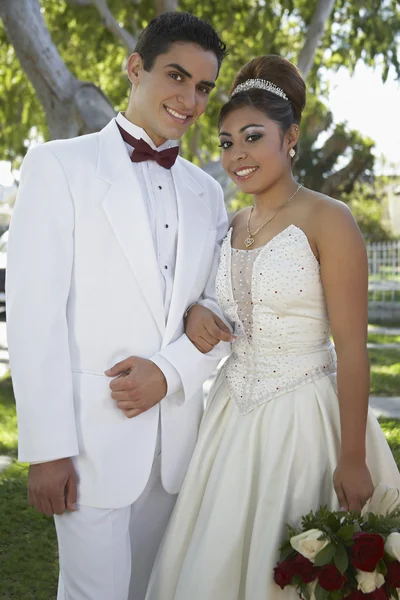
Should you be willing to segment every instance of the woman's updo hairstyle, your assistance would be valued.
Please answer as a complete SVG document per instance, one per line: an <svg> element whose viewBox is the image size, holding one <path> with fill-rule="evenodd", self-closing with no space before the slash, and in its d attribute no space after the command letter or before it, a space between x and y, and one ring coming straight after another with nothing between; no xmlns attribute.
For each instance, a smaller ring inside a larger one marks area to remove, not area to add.
<svg viewBox="0 0 400 600"><path fill-rule="evenodd" d="M221 109L218 121L219 128L227 115L237 109L248 106L254 107L262 112L269 118L279 124L283 134L287 132L292 124L300 125L302 115L306 102L306 86L298 68L285 58L277 55L264 55L253 59L243 66L234 79L230 93L234 92L237 86L251 79L265 80L282 89L288 98L287 100L269 91L254 87L234 94L226 104Z"/></svg>

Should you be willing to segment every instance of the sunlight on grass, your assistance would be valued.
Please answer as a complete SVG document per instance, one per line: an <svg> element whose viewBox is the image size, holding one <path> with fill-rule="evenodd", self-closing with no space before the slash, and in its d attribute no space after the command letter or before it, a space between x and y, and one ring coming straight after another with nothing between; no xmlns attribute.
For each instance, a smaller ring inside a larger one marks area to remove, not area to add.
<svg viewBox="0 0 400 600"><path fill-rule="evenodd" d="M381 334L372 332L368 332L368 342L370 343L381 344L400 344L400 335L393 335Z"/></svg>
<svg viewBox="0 0 400 600"><path fill-rule="evenodd" d="M371 368L371 395L394 396L400 396L400 349L370 349L369 353Z"/></svg>
<svg viewBox="0 0 400 600"><path fill-rule="evenodd" d="M395 459L398 466L400 469L400 421L394 419L380 418L379 421L381 427L390 446Z"/></svg>
<svg viewBox="0 0 400 600"><path fill-rule="evenodd" d="M17 447L17 422L11 381L9 376L7 376L0 381L0 454L16 455Z"/></svg>

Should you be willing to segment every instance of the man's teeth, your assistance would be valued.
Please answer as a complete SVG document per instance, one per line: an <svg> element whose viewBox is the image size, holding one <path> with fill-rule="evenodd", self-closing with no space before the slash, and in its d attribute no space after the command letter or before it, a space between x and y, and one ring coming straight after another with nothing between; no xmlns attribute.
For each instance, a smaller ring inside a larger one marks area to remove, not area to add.
<svg viewBox="0 0 400 600"><path fill-rule="evenodd" d="M175 117L180 119L180 120L184 121L188 118L187 117L182 115L171 109L167 107L166 108L166 109L169 113Z"/></svg>
<svg viewBox="0 0 400 600"><path fill-rule="evenodd" d="M251 168L242 170L241 171L237 171L236 174L242 177L250 174L256 170L257 168L256 166L255 168Z"/></svg>

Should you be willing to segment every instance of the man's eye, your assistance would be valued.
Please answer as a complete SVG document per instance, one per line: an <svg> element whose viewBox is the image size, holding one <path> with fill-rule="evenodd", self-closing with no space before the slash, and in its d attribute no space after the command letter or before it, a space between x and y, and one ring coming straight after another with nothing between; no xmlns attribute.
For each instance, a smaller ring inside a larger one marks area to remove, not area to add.
<svg viewBox="0 0 400 600"><path fill-rule="evenodd" d="M182 81L183 79L182 75L178 73L170 73L170 77L177 81Z"/></svg>
<svg viewBox="0 0 400 600"><path fill-rule="evenodd" d="M200 86L199 88L198 88L200 92L207 94L207 95L211 93L211 89L207 87Z"/></svg>

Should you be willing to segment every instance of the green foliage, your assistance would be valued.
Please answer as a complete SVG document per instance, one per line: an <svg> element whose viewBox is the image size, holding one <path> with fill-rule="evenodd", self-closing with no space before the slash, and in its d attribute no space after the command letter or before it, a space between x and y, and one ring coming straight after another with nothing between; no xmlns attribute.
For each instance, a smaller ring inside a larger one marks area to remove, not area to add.
<svg viewBox="0 0 400 600"><path fill-rule="evenodd" d="M389 240L393 237L391 233L389 224L385 218L387 210L387 178L383 177L373 177L368 180L361 180L356 182L351 192L343 194L342 198L349 206L364 236L367 241L382 241Z"/></svg>
<svg viewBox="0 0 400 600"><path fill-rule="evenodd" d="M225 99L235 72L253 56L268 53L280 53L295 62L304 44L317 1L301 0L234 0L228 3L215 0L194 4L192 0L181 0L179 8L193 13L210 21L222 35L231 53L222 68L217 92L213 94L207 115L202 118L198 126L192 128L182 143L186 157L202 165L210 160L218 158L217 134L215 125L220 105ZM371 64L382 60L386 70L392 65L400 73L395 47L400 29L399 11L395 0L380 1L368 0L362 6L355 0L340 0L332 14L322 43L316 54L314 67L308 81L309 89L309 107L305 119L303 148L307 149L309 125L320 117L324 120L326 131L331 119L325 108L316 101L315 96L326 93L326 86L320 75L320 66L335 69L344 66L352 70L360 58ZM125 106L129 90L125 69L126 49L105 27L95 6L82 6L72 0L41 0L43 14L52 37L63 59L76 77L82 80L92 81L102 89L117 110ZM0 121L3 125L0 146L0 159L19 161L30 138L48 139L49 135L44 114L27 77L21 69L13 49L0 25L0 94L3 101L0 107ZM141 30L156 13L154 0L108 0L109 7L118 22L135 37ZM305 169L304 181L321 179L321 168L315 169L314 157L308 163L306 150L298 169ZM345 132L350 139L355 132ZM362 152L367 149L362 141Z"/></svg>

